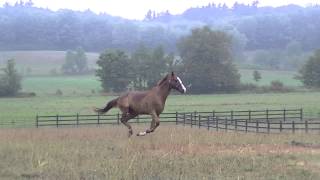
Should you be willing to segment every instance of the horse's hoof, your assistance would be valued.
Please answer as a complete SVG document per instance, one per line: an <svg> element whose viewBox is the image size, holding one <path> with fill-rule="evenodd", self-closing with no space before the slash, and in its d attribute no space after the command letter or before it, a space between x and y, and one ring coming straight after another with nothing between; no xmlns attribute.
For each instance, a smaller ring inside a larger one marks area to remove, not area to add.
<svg viewBox="0 0 320 180"><path fill-rule="evenodd" d="M144 136L148 133L144 132L140 132L136 135L139 136Z"/></svg>

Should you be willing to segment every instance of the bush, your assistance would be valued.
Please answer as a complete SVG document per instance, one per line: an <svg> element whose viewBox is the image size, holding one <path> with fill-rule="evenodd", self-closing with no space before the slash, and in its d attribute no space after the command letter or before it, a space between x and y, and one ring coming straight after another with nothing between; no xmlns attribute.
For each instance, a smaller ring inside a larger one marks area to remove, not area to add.
<svg viewBox="0 0 320 180"><path fill-rule="evenodd" d="M284 86L282 82L277 80L273 81L270 83L270 89L271 91L280 92L284 90Z"/></svg>
<svg viewBox="0 0 320 180"><path fill-rule="evenodd" d="M55 95L60 96L64 95L63 94L63 92L59 89L58 88L55 94Z"/></svg>
<svg viewBox="0 0 320 180"><path fill-rule="evenodd" d="M0 96L15 96L21 88L21 77L18 73L15 67L15 63L13 59L7 61L6 67L2 69L3 73L3 74L0 75Z"/></svg>
<svg viewBox="0 0 320 180"><path fill-rule="evenodd" d="M316 50L318 51L315 51L314 55L310 57L308 61L303 65L299 72L299 74L297 77L297 79L301 80L303 84L307 87L311 87L318 88L320 87L320 50Z"/></svg>

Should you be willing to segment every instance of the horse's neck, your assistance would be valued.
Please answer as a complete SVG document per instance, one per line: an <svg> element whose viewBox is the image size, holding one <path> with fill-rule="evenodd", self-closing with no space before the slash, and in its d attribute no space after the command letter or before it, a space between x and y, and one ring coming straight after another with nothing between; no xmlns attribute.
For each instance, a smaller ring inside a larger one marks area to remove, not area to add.
<svg viewBox="0 0 320 180"><path fill-rule="evenodd" d="M170 93L170 90L172 89L170 89L168 84L166 83L162 83L162 84L156 87L156 91L157 91L156 93L159 97L160 95L160 97L163 102L164 104L167 98Z"/></svg>

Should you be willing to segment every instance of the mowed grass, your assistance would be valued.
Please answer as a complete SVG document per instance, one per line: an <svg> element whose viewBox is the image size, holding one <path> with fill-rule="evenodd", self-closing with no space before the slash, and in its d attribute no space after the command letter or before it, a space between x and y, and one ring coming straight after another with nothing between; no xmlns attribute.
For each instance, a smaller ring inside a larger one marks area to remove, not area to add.
<svg viewBox="0 0 320 180"><path fill-rule="evenodd" d="M319 134L280 134L276 135L248 134L229 132L218 132L179 126L161 125L154 133L143 137L127 137L127 130L122 126L82 128L14 129L0 131L0 176L2 180L21 179L143 179L183 179L187 180L200 179L282 179L295 180L320 178L320 149L295 146L290 145L292 141L320 144ZM144 130L146 126L135 125L134 130Z"/></svg>
<svg viewBox="0 0 320 180"><path fill-rule="evenodd" d="M22 91L27 92L35 92L39 96L44 96L56 94L57 90L59 90L65 95L89 95L95 93L99 93L102 89L100 83L97 76L91 75L82 75L80 76L43 76L27 77L23 79L22 83L22 87L23 87Z"/></svg>
<svg viewBox="0 0 320 180"><path fill-rule="evenodd" d="M248 94L232 94L210 95L170 95L167 100L165 108L165 112L182 112L205 111L239 110L274 109L288 109L303 108L305 117L311 116L314 117L320 117L320 92L309 92L307 93L302 93ZM0 98L0 122L23 121L27 123L32 122L34 124L36 115L54 115L58 114L63 115L88 114L94 114L92 107L102 107L109 101L116 97L112 96L89 95L85 96L78 95L64 96L47 95L49 96L43 96L27 98ZM114 114L118 112L118 109L114 109L108 114Z"/></svg>

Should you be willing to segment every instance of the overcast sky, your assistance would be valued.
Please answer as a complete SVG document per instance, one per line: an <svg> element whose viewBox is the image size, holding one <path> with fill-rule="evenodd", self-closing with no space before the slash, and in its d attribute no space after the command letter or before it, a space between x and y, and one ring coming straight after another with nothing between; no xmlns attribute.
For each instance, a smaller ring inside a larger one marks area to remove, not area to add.
<svg viewBox="0 0 320 180"><path fill-rule="evenodd" d="M215 4L222 3L226 3L229 7L234 4L235 0L31 0L34 2L34 6L47 8L54 10L61 8L66 8L76 10L84 10L89 9L97 13L101 12L105 12L111 15L124 17L130 19L143 19L146 13L150 9L159 12L167 10L173 14L177 14L181 13L185 10L190 7L194 7L206 5L209 3L214 2ZM259 6L278 6L290 4L297 4L302 6L306 6L314 4L320 4L320 0L259 0ZM0 0L0 5L2 5L6 2L12 4L18 0ZM236 0L239 2L249 4L255 0ZM22 0L27 1L29 0Z"/></svg>

